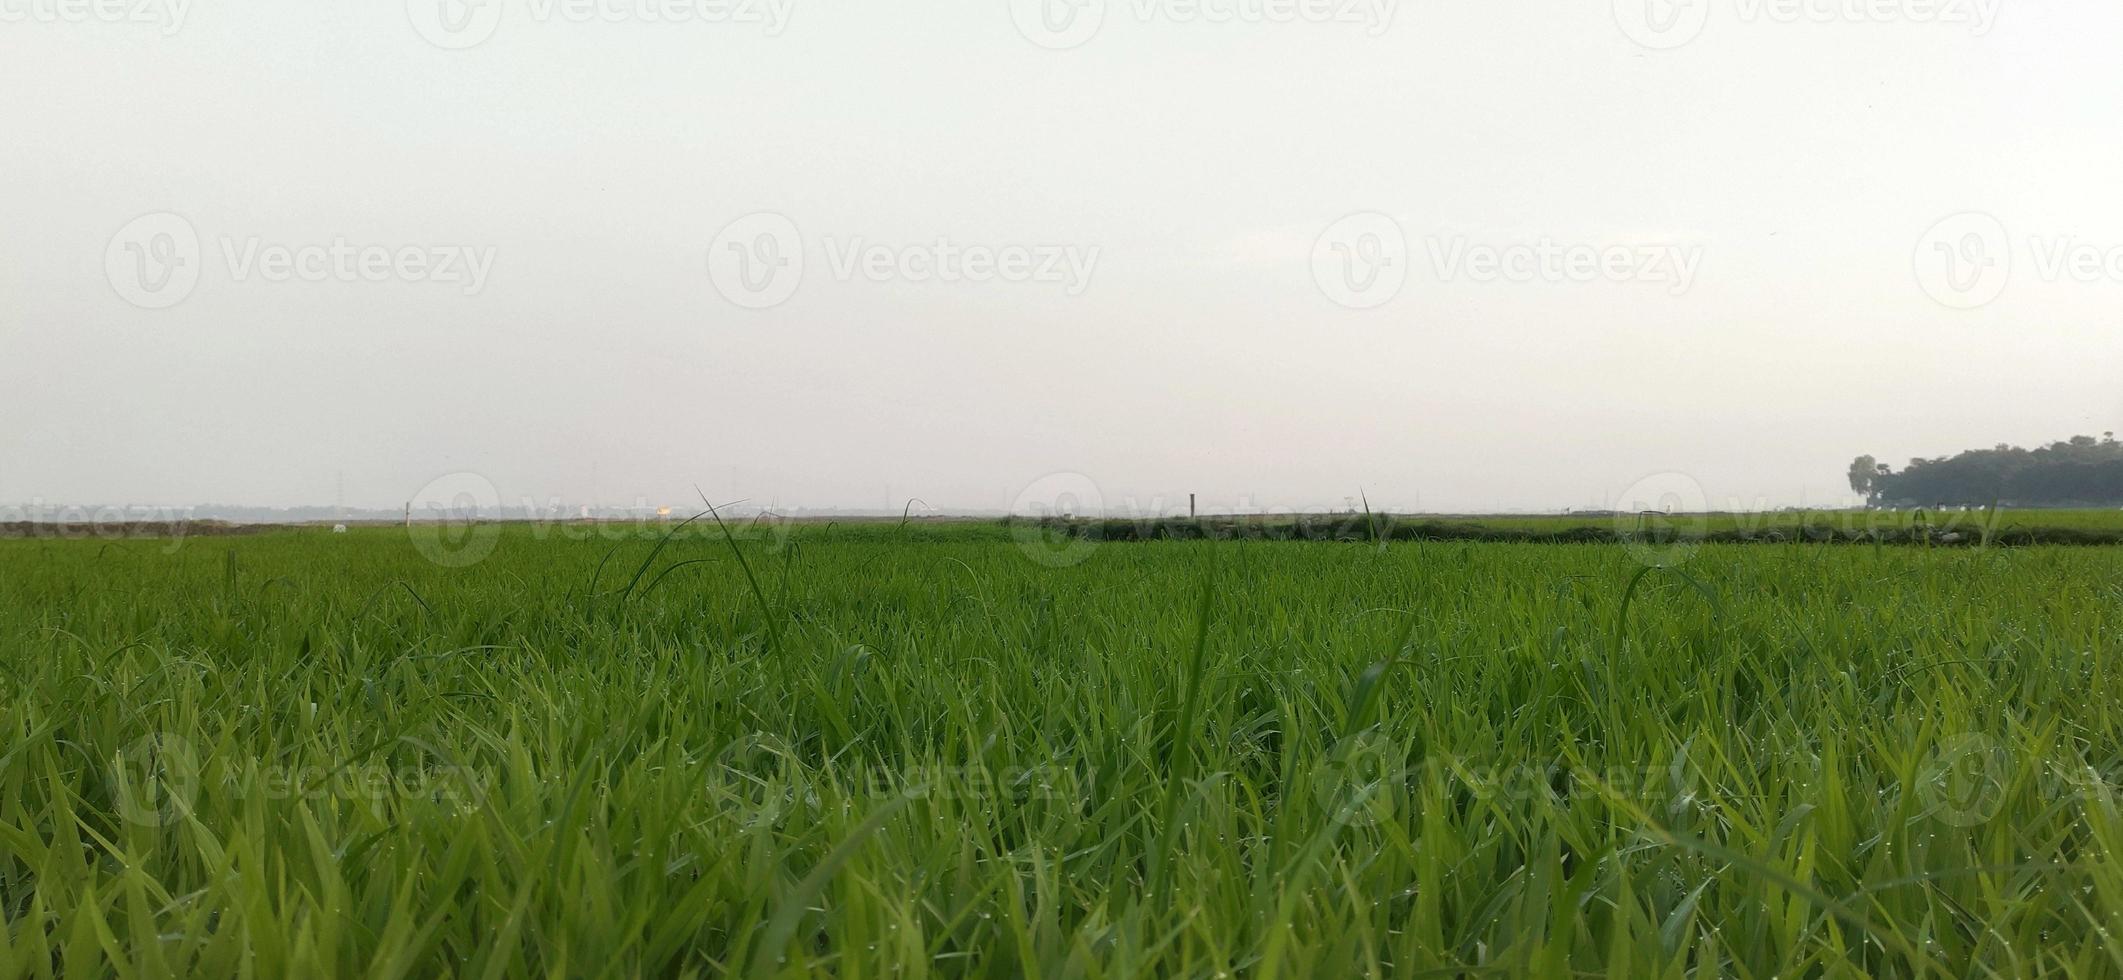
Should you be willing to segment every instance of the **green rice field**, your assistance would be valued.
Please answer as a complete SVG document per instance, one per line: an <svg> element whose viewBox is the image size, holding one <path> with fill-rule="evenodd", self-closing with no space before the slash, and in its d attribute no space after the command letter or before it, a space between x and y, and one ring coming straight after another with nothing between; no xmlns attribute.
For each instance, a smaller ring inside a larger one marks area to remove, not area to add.
<svg viewBox="0 0 2123 980"><path fill-rule="evenodd" d="M676 530L536 527L298 529L180 539L34 536L0 546L0 977L1452 977L2123 977L2123 548L2099 547L1671 541L1548 543L1444 540L1094 540L1044 526L926 522L720 527L709 520ZM2123 529L2123 515L2085 511L2072 527Z"/></svg>

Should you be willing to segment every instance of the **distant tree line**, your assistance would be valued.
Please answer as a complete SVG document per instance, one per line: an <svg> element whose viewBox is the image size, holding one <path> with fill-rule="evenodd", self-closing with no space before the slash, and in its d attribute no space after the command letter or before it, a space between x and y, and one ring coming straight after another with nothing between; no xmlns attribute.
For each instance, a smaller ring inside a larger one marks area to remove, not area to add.
<svg viewBox="0 0 2123 980"><path fill-rule="evenodd" d="M2003 444L1987 450L1972 450L1950 457L1912 459L1899 473L1867 454L1851 463L1849 478L1852 490L1866 496L1870 506L1977 506L1994 504L2026 507L2123 506L2123 446L2111 431L2102 437L2080 436L2030 450Z"/></svg>

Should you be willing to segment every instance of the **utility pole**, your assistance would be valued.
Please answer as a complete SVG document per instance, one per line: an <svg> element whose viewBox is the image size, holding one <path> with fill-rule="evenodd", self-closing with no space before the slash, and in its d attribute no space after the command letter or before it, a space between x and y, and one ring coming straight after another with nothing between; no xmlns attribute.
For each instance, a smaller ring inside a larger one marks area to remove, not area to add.
<svg viewBox="0 0 2123 980"><path fill-rule="evenodd" d="M1189 512L1190 520L1196 519L1196 495L1190 492L1189 497Z"/></svg>

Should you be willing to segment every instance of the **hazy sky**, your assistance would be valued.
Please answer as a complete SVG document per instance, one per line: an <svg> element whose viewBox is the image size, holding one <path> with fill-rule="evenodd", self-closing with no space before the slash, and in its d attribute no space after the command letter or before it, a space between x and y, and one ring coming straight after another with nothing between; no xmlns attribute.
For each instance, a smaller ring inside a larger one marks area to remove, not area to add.
<svg viewBox="0 0 2123 980"><path fill-rule="evenodd" d="M1845 466L1863 451L1890 460L2123 428L2122 12L2112 0L1580 0L964 0L923 4L809 0L424 0L323 4L228 0L0 0L0 502L328 504L386 508L473 473L502 497L684 504L693 489L785 507L1006 508L1029 488L1092 485L1108 506L1317 506L1366 492L1375 507L1474 510L1608 506L1645 479L1684 473L1714 506L1846 503Z"/></svg>

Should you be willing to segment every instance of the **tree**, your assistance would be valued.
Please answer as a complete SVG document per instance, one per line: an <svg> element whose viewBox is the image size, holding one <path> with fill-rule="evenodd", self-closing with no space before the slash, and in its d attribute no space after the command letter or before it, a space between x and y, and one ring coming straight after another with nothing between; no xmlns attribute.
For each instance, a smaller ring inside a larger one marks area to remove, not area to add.
<svg viewBox="0 0 2123 980"><path fill-rule="evenodd" d="M1870 455L1861 455L1852 462L1848 475L1852 491L1870 499L1873 494L1873 488L1880 469L1875 457Z"/></svg>
<svg viewBox="0 0 2123 980"><path fill-rule="evenodd" d="M2030 450L2004 444L1987 450L1974 450L1950 457L1914 458L1899 474L1883 464L1868 480L1859 470L1872 456L1854 461L1849 472L1852 488L1868 495L1870 504L1983 506L1994 502L2018 506L2123 506L2123 446L2105 433L2102 439L2082 435Z"/></svg>

